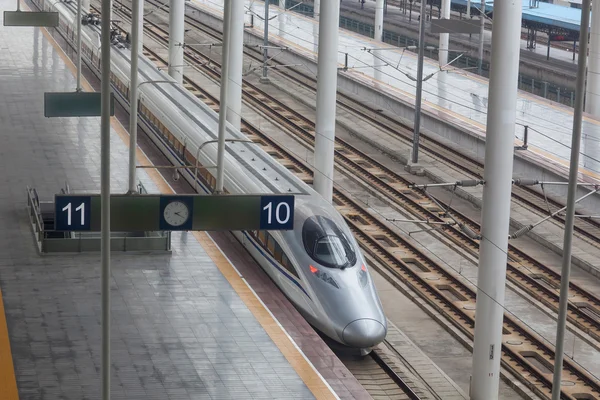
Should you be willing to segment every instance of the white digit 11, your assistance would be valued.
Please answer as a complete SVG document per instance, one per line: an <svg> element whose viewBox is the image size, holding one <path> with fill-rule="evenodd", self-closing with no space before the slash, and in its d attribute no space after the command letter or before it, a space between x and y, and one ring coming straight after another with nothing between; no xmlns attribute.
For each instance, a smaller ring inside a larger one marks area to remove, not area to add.
<svg viewBox="0 0 600 400"><path fill-rule="evenodd" d="M75 210L76 211L80 211L81 209L81 226L85 225L85 203L81 203ZM67 211L67 225L71 226L71 203L69 203L61 210L63 211Z"/></svg>
<svg viewBox="0 0 600 400"><path fill-rule="evenodd" d="M290 218L290 207L286 202L281 202L276 206L275 211L275 218L279 224L284 224L288 222ZM272 202L270 202L262 209L268 212L267 218L267 222L269 225L272 224ZM285 218L281 218L281 206L285 207Z"/></svg>

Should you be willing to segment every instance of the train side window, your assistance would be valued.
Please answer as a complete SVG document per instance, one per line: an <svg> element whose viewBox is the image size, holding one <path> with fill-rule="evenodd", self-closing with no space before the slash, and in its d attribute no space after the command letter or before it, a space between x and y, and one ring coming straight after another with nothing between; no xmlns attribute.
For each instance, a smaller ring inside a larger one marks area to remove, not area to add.
<svg viewBox="0 0 600 400"><path fill-rule="evenodd" d="M274 257L278 262L283 263L282 259L283 253L283 251L281 247L278 243L275 243L274 250Z"/></svg>
<svg viewBox="0 0 600 400"><path fill-rule="evenodd" d="M261 244L264 246L266 245L266 231L262 230L258 232L258 238Z"/></svg>
<svg viewBox="0 0 600 400"><path fill-rule="evenodd" d="M267 234L267 248L271 254L274 254L275 248L275 242L273 238L270 234Z"/></svg>
<svg viewBox="0 0 600 400"><path fill-rule="evenodd" d="M297 277L298 277L298 275L295 269L289 259L284 252L283 254L282 252L282 258L281 263L287 271L288 271L293 275Z"/></svg>

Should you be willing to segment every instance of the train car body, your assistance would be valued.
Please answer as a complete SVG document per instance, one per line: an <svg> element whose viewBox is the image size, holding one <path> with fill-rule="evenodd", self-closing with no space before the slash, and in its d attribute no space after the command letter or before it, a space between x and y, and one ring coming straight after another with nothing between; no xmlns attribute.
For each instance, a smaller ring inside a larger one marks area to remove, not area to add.
<svg viewBox="0 0 600 400"><path fill-rule="evenodd" d="M386 318L362 253L347 224L334 207L261 148L260 144L248 141L245 135L228 124L227 139L239 141L226 143L224 187L229 194L293 194L296 198L293 231L240 231L232 232L311 325L332 339L347 346L367 352L375 345L384 340L387 329ZM140 55L139 64L139 102L140 122L154 142L174 165L199 165L198 172L190 167L181 175L200 193L212 193L216 181L218 114L154 65L148 58ZM129 110L130 49L111 46L111 81L117 100ZM100 26L83 26L82 44L84 62L100 77ZM73 5L57 3L53 6L60 14L59 30L73 44L75 37L75 9ZM34 0L41 9L50 7L45 0Z"/></svg>

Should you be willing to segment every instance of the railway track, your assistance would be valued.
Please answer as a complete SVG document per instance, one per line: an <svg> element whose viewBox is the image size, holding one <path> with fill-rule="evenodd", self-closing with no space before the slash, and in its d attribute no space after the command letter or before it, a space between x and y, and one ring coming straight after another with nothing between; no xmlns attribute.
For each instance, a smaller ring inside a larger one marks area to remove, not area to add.
<svg viewBox="0 0 600 400"><path fill-rule="evenodd" d="M375 400L420 400L422 397L417 394L418 390L413 390L410 386L394 369L389 363L385 354L380 354L380 349L374 349L367 357L357 357L338 353L338 357L372 397Z"/></svg>
<svg viewBox="0 0 600 400"><path fill-rule="evenodd" d="M353 230L365 253L370 259L383 265L447 318L455 326L472 339L474 326L475 292L473 288L463 283L462 278L446 270L428 257L353 200L336 189L334 193L334 201L337 208ZM550 398L552 367L554 357L553 348L519 321L509 314L505 315L502 354L502 365L540 396ZM600 398L600 385L595 377L571 360L566 359L563 380L570 383L563 388L563 397L568 399L585 398ZM299 176L307 182L312 181L312 170L300 160L256 129L244 122L242 130L252 139L265 146L265 150L281 162L285 166L298 172ZM202 100L218 111L218 101L186 78L185 85ZM161 66L167 65L158 55L146 49L147 54Z"/></svg>
<svg viewBox="0 0 600 400"><path fill-rule="evenodd" d="M473 231L479 231L479 223L452 208L450 215L435 207L431 207L431 200L421 193L410 189L410 182L341 139L336 138L336 163L349 177L359 177L373 187L377 188L377 192L389 203L408 211L418 219L448 224L442 232L454 245L469 252L474 257L478 257L479 241L465 235L458 224L463 224ZM534 301L538 301L556 313L558 309L559 299L560 275L511 244L507 266L507 276L510 281L530 296ZM264 92L256 86L244 82L244 98L250 103L298 137L310 148L314 147L314 123ZM600 350L600 300L593 294L578 285L571 283L570 289L573 296L569 302L568 319L571 330L595 348ZM190 48L187 59L198 66L208 60L204 58L200 59L200 52ZM154 24L148 27L158 39L166 43L167 31ZM209 74L216 80L220 79L218 62L213 61L212 65L217 69L203 68L204 72ZM189 90L194 90L192 86L186 85Z"/></svg>
<svg viewBox="0 0 600 400"><path fill-rule="evenodd" d="M364 104L358 99L338 93L338 106L362 118L393 137L397 137L408 143L412 143L413 135L412 127L398 121L394 118L383 114L376 109ZM435 157L440 159L465 173L467 177L474 179L483 179L483 163L458 152L427 134L422 132L421 135L420 148ZM513 186L512 198L523 205L536 211L543 216L548 215L548 208L560 209L565 205L527 187ZM580 238L600 249L600 222L590 218L575 218L575 230ZM314 78L292 68L277 69L279 74L315 92L317 84ZM186 23L217 40L222 40L221 33L205 25L191 17L186 16ZM245 54L262 64L262 54L246 47ZM561 215L553 217L554 221L564 226L565 220ZM206 58L201 51L195 50L194 54ZM271 63L282 65L274 58ZM213 65L219 66L218 62L212 61ZM157 27L167 35L163 28Z"/></svg>

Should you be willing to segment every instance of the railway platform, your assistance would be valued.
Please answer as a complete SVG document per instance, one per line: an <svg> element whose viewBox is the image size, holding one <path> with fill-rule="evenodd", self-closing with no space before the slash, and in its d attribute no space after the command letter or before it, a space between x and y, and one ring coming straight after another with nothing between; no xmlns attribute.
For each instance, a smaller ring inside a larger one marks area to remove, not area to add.
<svg viewBox="0 0 600 400"><path fill-rule="evenodd" d="M239 252L240 247L226 234L210 236L204 233L173 233L171 254L113 252L111 293L112 309L112 399L286 398L351 399L369 398L367 393L263 273L253 261ZM3 95L0 104L0 171L0 219L2 223L0 250L0 395L3 400L100 398L100 351L101 345L100 254L38 254L26 211L26 186L35 187L41 198L52 198L67 181L72 191L99 191L100 182L100 118L48 119L43 116L43 92L75 90L74 66L46 29L0 27L0 91ZM111 119L111 191L124 193L127 187L128 135L116 117ZM156 172L139 172L139 179L149 192L171 192L174 188ZM142 149L138 149L139 164L151 163ZM1 0L2 9L10 9L15 4ZM256 286L250 287L244 277L254 277ZM84 81L84 90L90 91L95 83Z"/></svg>

